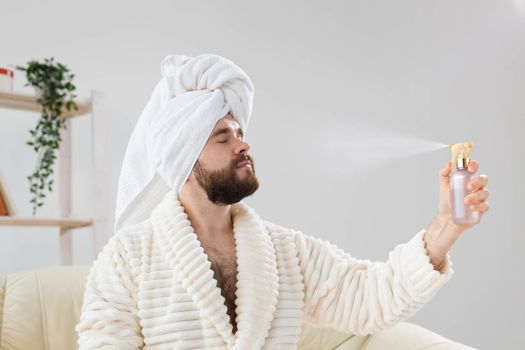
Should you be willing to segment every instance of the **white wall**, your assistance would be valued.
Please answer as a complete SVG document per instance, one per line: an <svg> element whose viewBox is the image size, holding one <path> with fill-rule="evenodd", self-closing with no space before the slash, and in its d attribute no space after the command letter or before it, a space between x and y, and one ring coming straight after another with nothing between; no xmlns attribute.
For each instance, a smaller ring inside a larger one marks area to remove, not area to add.
<svg viewBox="0 0 525 350"><path fill-rule="evenodd" d="M160 79L159 65L164 55L214 53L231 58L251 76L256 90L253 116L248 134L262 187L248 202L265 219L330 240L354 256L374 260L385 260L393 246L406 241L429 224L437 209L438 171L449 158L448 150L435 151L355 173L341 171L357 149L336 149L340 164L324 161L318 131L340 130L354 122L367 123L426 139L447 143L471 139L475 144L472 157L481 163L480 172L490 175L491 209L479 225L463 234L451 251L455 272L453 280L411 320L455 340L483 349L518 349L525 341L525 323L523 257L523 201L524 145L517 140L524 133L525 101L525 1L481 0L439 1L266 1L262 2L174 1L104 1L76 2L60 1L2 1L3 15L0 24L0 64L22 64L33 58L54 57L74 70L80 98L89 96L91 88L107 92L109 137L107 170L112 192L97 194L96 201L109 201L113 209L120 166L130 133L156 82ZM38 115L0 109L0 170L12 191L19 214L31 215L29 186L26 177L34 167L35 155L25 143ZM0 274L58 263L58 242L56 229L5 228L0 228ZM90 119L86 116L73 120L74 216L90 216L92 203L91 178ZM90 228L75 231L75 264L92 262ZM52 215L58 212L56 193L51 195L38 215ZM24 77L18 72L16 90L23 90Z"/></svg>

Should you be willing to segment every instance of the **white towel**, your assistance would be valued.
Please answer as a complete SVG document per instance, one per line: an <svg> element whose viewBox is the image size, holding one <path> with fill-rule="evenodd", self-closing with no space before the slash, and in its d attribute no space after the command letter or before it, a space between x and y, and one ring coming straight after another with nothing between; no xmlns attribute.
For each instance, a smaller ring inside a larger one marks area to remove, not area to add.
<svg viewBox="0 0 525 350"><path fill-rule="evenodd" d="M167 55L161 63L162 78L156 86L131 135L122 165L118 186L114 232L149 218L151 211L162 199L165 194L172 189L178 196L213 129L218 120L230 113L242 129L245 137L252 111L254 90L253 83L244 71L227 58L212 54L204 54L193 57L182 55Z"/></svg>

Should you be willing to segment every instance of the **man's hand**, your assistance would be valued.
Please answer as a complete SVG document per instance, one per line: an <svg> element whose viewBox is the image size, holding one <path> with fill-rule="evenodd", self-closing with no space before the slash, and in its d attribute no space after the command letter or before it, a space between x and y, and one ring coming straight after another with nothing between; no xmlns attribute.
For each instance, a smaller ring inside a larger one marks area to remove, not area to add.
<svg viewBox="0 0 525 350"><path fill-rule="evenodd" d="M431 262L434 266L436 270L441 270L446 255L458 237L466 230L477 224L465 225L461 225L455 224L452 220L452 214L450 202L450 175L453 162L449 161L440 171L439 175L440 179L440 191L438 213L424 235L425 246ZM485 187L488 182L488 175L474 175L467 185L467 189L472 192L465 197L465 202L471 210L479 211L481 218L489 209L489 203L486 201L489 195L489 191ZM467 171L475 174L479 167L479 163L474 160L470 160Z"/></svg>

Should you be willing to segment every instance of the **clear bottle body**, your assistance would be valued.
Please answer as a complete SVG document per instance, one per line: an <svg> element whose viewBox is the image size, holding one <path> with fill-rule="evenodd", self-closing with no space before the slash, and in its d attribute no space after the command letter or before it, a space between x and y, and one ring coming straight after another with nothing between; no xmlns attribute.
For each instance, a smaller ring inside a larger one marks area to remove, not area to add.
<svg viewBox="0 0 525 350"><path fill-rule="evenodd" d="M471 210L470 205L464 202L465 197L471 192L467 189L467 185L470 181L473 174L468 171L469 170L459 168L450 175L450 200L452 215L452 219L455 224L463 225L467 225L479 223L480 219L480 212Z"/></svg>

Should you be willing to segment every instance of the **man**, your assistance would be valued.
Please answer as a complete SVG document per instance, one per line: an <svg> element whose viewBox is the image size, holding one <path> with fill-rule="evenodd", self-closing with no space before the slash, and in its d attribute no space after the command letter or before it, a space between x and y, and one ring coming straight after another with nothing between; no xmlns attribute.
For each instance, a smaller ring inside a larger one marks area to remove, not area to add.
<svg viewBox="0 0 525 350"><path fill-rule="evenodd" d="M469 226L458 226L451 222L448 180L451 168L450 161L440 172L440 200L438 213L429 228L420 231L406 243L397 246L391 251L387 263L356 259L329 242L263 220L241 200L254 193L259 186L249 144L245 140L247 121L251 111L252 85L244 72L230 61L214 54L195 57L168 56L161 65L164 78L157 87L131 137L121 175L117 208L116 233L98 256L87 279L80 323L77 327L80 348L153 349L295 349L303 323L357 335L372 334L391 327L417 312L452 277L453 269L448 252L454 242ZM466 200L482 213L488 211L487 175L481 175L470 183L472 192ZM476 172L479 164L471 160L468 171Z"/></svg>

